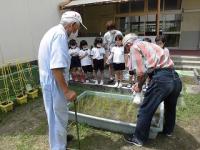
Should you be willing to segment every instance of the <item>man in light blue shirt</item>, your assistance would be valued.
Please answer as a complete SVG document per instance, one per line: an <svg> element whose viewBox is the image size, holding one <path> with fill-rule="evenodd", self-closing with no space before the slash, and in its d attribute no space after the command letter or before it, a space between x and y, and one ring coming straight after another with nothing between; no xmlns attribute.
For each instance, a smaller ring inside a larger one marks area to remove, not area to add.
<svg viewBox="0 0 200 150"><path fill-rule="evenodd" d="M39 49L39 53L38 57L40 78L41 87L42 87L44 103L48 121L49 133L49 142L51 150L65 150L67 145L66 140L67 142L67 131L68 115L68 111L67 102L76 100L76 94L73 90L69 90L67 78L69 73L70 65L71 58L68 52L68 37L72 38L76 38L81 24L86 28L82 23L82 19L79 13L72 11L67 11L62 15L61 19L60 24L52 28L46 32L41 41Z"/></svg>

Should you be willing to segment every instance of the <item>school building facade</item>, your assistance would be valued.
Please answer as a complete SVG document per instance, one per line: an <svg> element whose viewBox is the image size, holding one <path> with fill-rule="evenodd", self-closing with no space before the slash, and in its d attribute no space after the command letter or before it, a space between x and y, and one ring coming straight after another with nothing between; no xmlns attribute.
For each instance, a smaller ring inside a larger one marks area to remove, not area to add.
<svg viewBox="0 0 200 150"><path fill-rule="evenodd" d="M160 34L166 35L167 39L167 46L172 49L191 50L200 50L200 0L67 0L59 5L60 11L62 12L68 10L75 10L81 13L83 20L84 24L88 27L88 31L81 30L79 35L82 37L89 37L102 36L106 31L105 25L108 20L113 20L116 22L117 28L125 34L131 32L137 33L140 36L147 36L151 37Z"/></svg>

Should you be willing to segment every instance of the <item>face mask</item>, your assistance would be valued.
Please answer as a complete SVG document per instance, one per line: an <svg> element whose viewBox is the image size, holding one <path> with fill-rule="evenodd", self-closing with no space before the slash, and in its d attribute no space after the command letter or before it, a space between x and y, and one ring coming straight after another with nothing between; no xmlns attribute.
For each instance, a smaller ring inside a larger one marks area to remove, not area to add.
<svg viewBox="0 0 200 150"><path fill-rule="evenodd" d="M78 35L78 31L77 29L75 33L72 32L69 37L72 39L76 39Z"/></svg>
<svg viewBox="0 0 200 150"><path fill-rule="evenodd" d="M102 45L101 44L97 44L97 48L101 48Z"/></svg>
<svg viewBox="0 0 200 150"><path fill-rule="evenodd" d="M86 47L84 47L83 50L88 50L88 48Z"/></svg>
<svg viewBox="0 0 200 150"><path fill-rule="evenodd" d="M75 46L71 46L72 49L75 49L77 47Z"/></svg>

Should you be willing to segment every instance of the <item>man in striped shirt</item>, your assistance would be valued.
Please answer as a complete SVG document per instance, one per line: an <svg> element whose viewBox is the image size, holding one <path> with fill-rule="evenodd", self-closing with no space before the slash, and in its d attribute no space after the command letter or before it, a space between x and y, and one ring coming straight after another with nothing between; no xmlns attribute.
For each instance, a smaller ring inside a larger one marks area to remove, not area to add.
<svg viewBox="0 0 200 150"><path fill-rule="evenodd" d="M165 112L165 120L163 132L165 135L170 136L174 129L175 124L176 112L176 106L178 97L182 89L182 84L180 79L178 75L175 71L173 62L168 55L165 54L164 50L155 44L139 40L136 34L130 33L125 36L123 40L123 44L125 47L125 53L130 53L130 68L136 71L137 80L136 84L132 87L133 91L137 92L141 92L143 84L148 76L151 80L147 90L144 96L144 100L140 107L138 115L137 124L134 134L130 136L125 136L126 141L137 146L141 146L147 141L149 134L151 122L153 116L160 103L164 100Z"/></svg>

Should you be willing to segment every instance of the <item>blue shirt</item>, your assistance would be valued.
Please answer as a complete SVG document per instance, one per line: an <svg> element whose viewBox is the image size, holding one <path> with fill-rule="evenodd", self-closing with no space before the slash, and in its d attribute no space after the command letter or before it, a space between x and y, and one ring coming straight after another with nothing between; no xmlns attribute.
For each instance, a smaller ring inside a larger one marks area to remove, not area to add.
<svg viewBox="0 0 200 150"><path fill-rule="evenodd" d="M65 77L65 79L67 79L70 66L71 57L70 56L68 51L67 36L66 32L63 26L63 25L60 24L56 26L47 31L43 38L42 38L39 49L38 60L39 64L40 80L41 84L50 84L54 83L55 79L52 72L52 69L59 68L63 68L64 72L63 73Z"/></svg>

